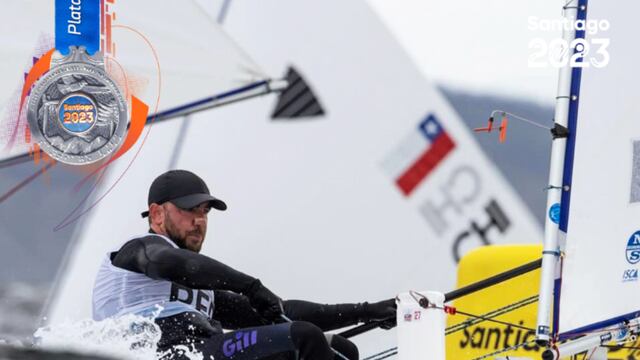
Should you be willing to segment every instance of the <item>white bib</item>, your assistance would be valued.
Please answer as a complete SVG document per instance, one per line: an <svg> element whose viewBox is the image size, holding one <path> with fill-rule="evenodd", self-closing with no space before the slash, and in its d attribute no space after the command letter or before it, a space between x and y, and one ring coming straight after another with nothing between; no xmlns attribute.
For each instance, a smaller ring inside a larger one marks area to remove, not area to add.
<svg viewBox="0 0 640 360"><path fill-rule="evenodd" d="M102 320L109 317L131 314L148 315L154 312L158 313L157 317L171 316L182 312L195 311L199 312L211 319L213 314L214 306L214 290L205 290L193 289L165 280L155 280L143 274L131 271L114 266L111 262L109 251L105 257L100 267L94 284L93 295L93 320ZM176 249L178 247L169 239L159 234L146 234L133 239L148 236L156 236L163 239ZM162 307L161 311L157 310L157 306Z"/></svg>

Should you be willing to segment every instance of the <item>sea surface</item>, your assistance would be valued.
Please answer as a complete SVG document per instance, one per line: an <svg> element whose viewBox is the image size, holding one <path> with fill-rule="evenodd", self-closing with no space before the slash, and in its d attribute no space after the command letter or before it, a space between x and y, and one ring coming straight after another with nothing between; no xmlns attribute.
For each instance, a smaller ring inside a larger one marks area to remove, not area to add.
<svg viewBox="0 0 640 360"><path fill-rule="evenodd" d="M75 359L79 360L96 359L112 359L155 360L163 355L157 353L157 344L161 333L153 318L147 318L129 315L97 322L89 319L80 321L46 325L46 319L42 315L50 286L16 282L0 287L0 360L16 358L15 351L25 351L19 355L19 359ZM173 351L182 352L189 360L203 360L202 354L187 346L178 346ZM44 351L48 355L41 355Z"/></svg>
<svg viewBox="0 0 640 360"><path fill-rule="evenodd" d="M48 294L49 286L44 284L36 285L29 283L17 282L0 285L0 339L11 342L30 342L33 334L38 327L43 323L41 315L46 298Z"/></svg>

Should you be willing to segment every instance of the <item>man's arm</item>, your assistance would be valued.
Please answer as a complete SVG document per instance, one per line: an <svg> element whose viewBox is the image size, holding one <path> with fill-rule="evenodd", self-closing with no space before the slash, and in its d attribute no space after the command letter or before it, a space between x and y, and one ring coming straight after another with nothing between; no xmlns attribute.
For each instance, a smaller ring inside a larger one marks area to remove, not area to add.
<svg viewBox="0 0 640 360"><path fill-rule="evenodd" d="M259 280L234 269L209 257L187 250L175 248L158 236L150 235L145 237L132 240L126 243L112 258L113 265L127 270L144 274L153 279L162 279L174 282L194 289L229 290L246 295L250 300L250 304L264 315L275 317L279 312L279 298L269 290L261 284Z"/></svg>
<svg viewBox="0 0 640 360"><path fill-rule="evenodd" d="M230 291L222 290L215 290L215 302L213 318L220 322L224 329L234 330L244 328L271 324L265 319L253 309L247 297Z"/></svg>
<svg viewBox="0 0 640 360"><path fill-rule="evenodd" d="M395 301L393 299L371 304L367 303L337 304L322 304L299 300L284 300L283 304L286 316L292 320L307 321L313 323L324 331L328 331L341 328L363 322L378 320L395 319ZM221 322L223 328L233 330L248 327L263 325L269 323L252 309L248 298L242 295L227 291L215 291L215 305L214 318Z"/></svg>
<svg viewBox="0 0 640 360"><path fill-rule="evenodd" d="M247 292L252 286L256 279L211 258L191 251L172 247L166 240L153 235L132 240L126 243L112 260L112 265L128 270L144 274L153 279L162 279L174 282L194 289L225 289L243 293Z"/></svg>
<svg viewBox="0 0 640 360"><path fill-rule="evenodd" d="M324 331L329 331L364 322L383 320L395 321L396 309L395 299L390 299L372 304L367 302L359 303L329 304L322 304L299 300L288 300L284 301L284 306L285 314L292 320L301 320L310 322L321 328ZM389 328L394 326L396 324L390 324Z"/></svg>

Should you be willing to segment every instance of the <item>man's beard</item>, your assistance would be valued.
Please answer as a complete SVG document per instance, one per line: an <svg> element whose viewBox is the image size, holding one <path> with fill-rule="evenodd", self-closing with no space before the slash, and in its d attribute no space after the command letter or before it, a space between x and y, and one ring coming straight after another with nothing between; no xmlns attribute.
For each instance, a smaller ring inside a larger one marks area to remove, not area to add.
<svg viewBox="0 0 640 360"><path fill-rule="evenodd" d="M187 246L186 237L191 233L186 231L184 236L180 235L179 231L175 229L174 224L168 216L165 220L165 228L167 235L179 248L197 252L201 249L191 249Z"/></svg>
<svg viewBox="0 0 640 360"><path fill-rule="evenodd" d="M166 227L167 236L180 248L189 250L186 245L186 241L185 237L180 236L177 231L175 231L171 228L167 226Z"/></svg>
<svg viewBox="0 0 640 360"><path fill-rule="evenodd" d="M181 236L179 232L175 228L172 220L168 216L165 220L165 225L164 225L166 232L167 230L167 235L180 249L184 249L189 250L187 247L187 241L186 236Z"/></svg>

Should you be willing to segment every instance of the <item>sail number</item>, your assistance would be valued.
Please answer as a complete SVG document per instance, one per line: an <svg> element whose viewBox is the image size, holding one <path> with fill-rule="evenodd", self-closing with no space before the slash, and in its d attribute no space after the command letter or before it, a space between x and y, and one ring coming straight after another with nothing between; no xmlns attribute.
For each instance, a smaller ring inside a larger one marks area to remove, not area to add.
<svg viewBox="0 0 640 360"><path fill-rule="evenodd" d="M559 68L564 67L568 64L572 67L586 68L592 66L596 68L601 68L608 65L610 58L608 47L610 43L610 39L602 38L595 38L588 40L580 38L574 40L570 43L563 39L555 39L549 42L541 38L535 38L529 42L529 48L533 49L533 53L529 56L528 62L530 67L538 68L542 68L550 66Z"/></svg>

